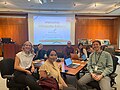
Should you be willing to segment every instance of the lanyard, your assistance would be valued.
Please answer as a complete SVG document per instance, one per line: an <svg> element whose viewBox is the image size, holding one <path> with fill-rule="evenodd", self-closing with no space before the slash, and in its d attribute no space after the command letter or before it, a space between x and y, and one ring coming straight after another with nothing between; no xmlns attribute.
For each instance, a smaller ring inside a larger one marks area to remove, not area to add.
<svg viewBox="0 0 120 90"><path fill-rule="evenodd" d="M96 54L95 52L95 56L96 66L99 61L100 57L102 53L102 50L99 56L97 61Z"/></svg>

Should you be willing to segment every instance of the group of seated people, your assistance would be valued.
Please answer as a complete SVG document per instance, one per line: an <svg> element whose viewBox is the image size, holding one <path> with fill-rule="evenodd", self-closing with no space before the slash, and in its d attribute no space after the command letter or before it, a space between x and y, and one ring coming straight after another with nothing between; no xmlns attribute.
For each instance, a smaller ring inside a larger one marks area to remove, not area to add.
<svg viewBox="0 0 120 90"><path fill-rule="evenodd" d="M82 43L79 43L77 48L75 52L75 50L72 46L70 41L68 41L67 44L67 46L62 50L63 58L70 58L71 57L71 53L73 53L73 54L75 53L79 56L77 57L84 59L82 58L86 59L90 57L89 56L93 51L92 47L89 45L85 48L84 47ZM46 55L47 51L43 49L43 46L40 42L40 45L39 43L35 49L34 47L34 53L36 54L34 58L34 60L41 59L45 59L48 57Z"/></svg>
<svg viewBox="0 0 120 90"><path fill-rule="evenodd" d="M33 47L31 43L32 42L27 41L23 44L22 49L22 51L16 54L14 67L15 71L14 73L15 77L14 79L16 83L21 83L25 85L29 86L30 90L43 90L42 87L37 84L37 80L33 75L33 74L35 70L35 68L33 64L33 59L35 56L35 54L32 47ZM55 50L51 49L49 50L48 50L46 54L47 54L47 60L45 62L39 69L40 79L41 77L45 77L46 76L42 76L41 71L44 71L42 70L49 72L49 75L54 77L57 80L59 87L60 90L73 90L76 88L72 87L68 87L67 85L62 78L60 74L59 68L57 66L54 62L56 61L57 57L57 52Z"/></svg>
<svg viewBox="0 0 120 90"><path fill-rule="evenodd" d="M45 54L47 55L47 59L43 65L39 67L39 71L38 69L40 77L38 78L46 77L46 74L45 76L40 72L43 71L47 72L47 75L50 76L54 77L57 80L59 87L60 90L88 90L87 86L85 85L89 82L94 80L98 81L100 86L101 90L111 90L109 74L112 72L113 68L113 66L111 54L105 51L101 50L101 42L97 40L94 40L92 44L92 50L90 46L89 49L89 50L91 53L89 57L88 63L87 66L87 71L88 69L89 73L87 73L77 81L77 87L70 86L66 84L62 77L60 73L60 71L56 63L55 62L57 58L57 54L56 50L52 49L49 49L46 53L46 51L41 48L43 48L42 44L38 45L39 46L38 48L39 50L36 49L34 53L33 46L30 41L27 41L25 42L22 47L22 51L16 54L14 67L15 71L14 73L15 77L15 82L24 84L30 88L30 90L43 90L43 88L37 84L37 80L34 76L33 74L35 70L35 68L33 64L33 59L44 59ZM71 45L71 42L69 41L68 40L67 45L64 50L65 50L65 54L64 52L65 58L66 58L70 57L70 53L74 53L74 49ZM78 46L77 53L80 58L83 54L88 58L86 49L83 48L83 44L81 42ZM40 56L39 58L39 54L42 54L41 58Z"/></svg>
<svg viewBox="0 0 120 90"><path fill-rule="evenodd" d="M86 49L83 45L83 43L79 43L77 48L75 52L74 48L72 46L70 40L69 42L68 40L67 45L64 49L63 54L64 52L64 58L68 58L72 56L69 54L74 53L75 53L79 56L78 57L83 59L84 60L88 58L89 58L89 56L93 51L92 47L91 46L91 45L86 46Z"/></svg>

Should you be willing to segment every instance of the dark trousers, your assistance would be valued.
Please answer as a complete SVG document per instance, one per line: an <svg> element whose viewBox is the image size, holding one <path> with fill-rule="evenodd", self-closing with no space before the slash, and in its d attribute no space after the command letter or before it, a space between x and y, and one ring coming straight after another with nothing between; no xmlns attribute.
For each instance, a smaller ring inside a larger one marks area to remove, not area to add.
<svg viewBox="0 0 120 90"><path fill-rule="evenodd" d="M41 87L36 83L37 79L32 76L34 75L29 75L23 72L19 71L15 71L14 73L15 77L14 79L16 83L25 84L23 85L29 86L30 90L43 90L42 87Z"/></svg>

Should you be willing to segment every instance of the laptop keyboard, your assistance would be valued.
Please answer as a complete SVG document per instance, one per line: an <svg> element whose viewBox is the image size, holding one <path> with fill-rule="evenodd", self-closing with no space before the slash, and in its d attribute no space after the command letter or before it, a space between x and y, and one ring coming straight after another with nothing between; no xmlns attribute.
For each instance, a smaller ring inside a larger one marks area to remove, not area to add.
<svg viewBox="0 0 120 90"><path fill-rule="evenodd" d="M76 64L70 64L69 67L71 67L78 66Z"/></svg>

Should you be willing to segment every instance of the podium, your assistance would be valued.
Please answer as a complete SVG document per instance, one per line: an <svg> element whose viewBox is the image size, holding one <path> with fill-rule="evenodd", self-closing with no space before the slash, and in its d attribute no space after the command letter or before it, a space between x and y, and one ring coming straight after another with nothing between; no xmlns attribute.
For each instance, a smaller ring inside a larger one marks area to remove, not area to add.
<svg viewBox="0 0 120 90"><path fill-rule="evenodd" d="M7 44L3 44L3 57L6 58L10 58L15 59L15 56L16 54L19 50L19 46L17 44L9 43Z"/></svg>

